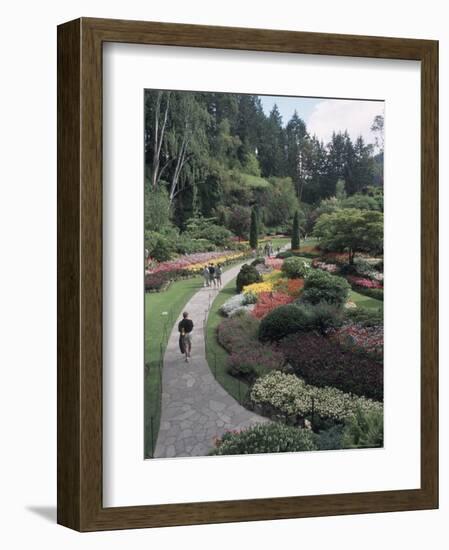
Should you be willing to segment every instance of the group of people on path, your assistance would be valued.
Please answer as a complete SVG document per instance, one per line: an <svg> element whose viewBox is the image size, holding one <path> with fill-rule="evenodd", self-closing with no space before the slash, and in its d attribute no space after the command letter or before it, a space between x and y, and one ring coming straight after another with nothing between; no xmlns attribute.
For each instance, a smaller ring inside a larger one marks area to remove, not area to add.
<svg viewBox="0 0 449 550"><path fill-rule="evenodd" d="M272 257L274 254L274 249L273 245L271 241L267 242L266 242L262 250L259 251L262 252L263 250L263 255L265 256ZM281 252L280 251L280 247L277 248L277 253Z"/></svg>
<svg viewBox="0 0 449 550"><path fill-rule="evenodd" d="M203 287L209 287L220 288L222 285L222 278L221 280L223 270L221 264L213 265L215 264L211 263L209 265L204 267L203 272L204 283Z"/></svg>

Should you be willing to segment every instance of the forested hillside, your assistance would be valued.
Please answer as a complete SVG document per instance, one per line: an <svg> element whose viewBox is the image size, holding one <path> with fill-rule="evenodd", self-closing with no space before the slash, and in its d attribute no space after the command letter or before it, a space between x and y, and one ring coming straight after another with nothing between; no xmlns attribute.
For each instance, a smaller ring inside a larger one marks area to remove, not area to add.
<svg viewBox="0 0 449 550"><path fill-rule="evenodd" d="M285 125L275 104L268 117L264 113L259 96L217 93L171 92L148 90L145 95L145 244L150 254L156 250L160 260L169 259L173 254L207 250L229 244L232 237L248 239L252 209L257 213L259 234L290 233L294 212L299 211L299 223L302 234L309 232L319 214L331 211L336 200L343 207L382 210L383 156L381 143L383 121L380 116L373 123L373 132L378 135L379 145L376 149L360 137L354 142L347 133L336 128L330 143L324 143L308 133L305 122L295 113Z"/></svg>

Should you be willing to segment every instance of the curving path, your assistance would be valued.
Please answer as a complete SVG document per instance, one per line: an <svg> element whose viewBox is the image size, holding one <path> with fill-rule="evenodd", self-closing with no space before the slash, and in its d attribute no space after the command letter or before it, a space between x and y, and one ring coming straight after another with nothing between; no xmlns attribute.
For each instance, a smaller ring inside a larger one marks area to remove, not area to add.
<svg viewBox="0 0 449 550"><path fill-rule="evenodd" d="M201 288L184 307L189 313L194 325L192 344L192 356L188 364L179 350L178 318L170 335L164 357L162 387L161 422L154 458L189 456L205 456L213 446L213 441L216 436L220 436L227 430L245 428L268 420L247 410L229 395L215 379L206 361L204 329L211 304L219 292L217 289ZM243 262L225 271L222 276L223 286L233 279L239 271Z"/></svg>

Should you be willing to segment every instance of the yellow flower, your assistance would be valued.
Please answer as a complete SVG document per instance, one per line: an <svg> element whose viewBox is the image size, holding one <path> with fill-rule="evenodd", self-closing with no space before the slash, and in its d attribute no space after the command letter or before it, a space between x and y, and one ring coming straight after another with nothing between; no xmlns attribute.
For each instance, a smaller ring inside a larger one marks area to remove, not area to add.
<svg viewBox="0 0 449 550"><path fill-rule="evenodd" d="M273 286L271 283L267 282L261 282L259 283L255 283L248 285L243 288L243 291L245 294L250 293L257 295L258 295L263 292L270 292L273 290Z"/></svg>
<svg viewBox="0 0 449 550"><path fill-rule="evenodd" d="M263 278L264 282L268 282L273 284L280 280L282 277L282 272L279 270L274 270L269 273L264 275L263 274Z"/></svg>

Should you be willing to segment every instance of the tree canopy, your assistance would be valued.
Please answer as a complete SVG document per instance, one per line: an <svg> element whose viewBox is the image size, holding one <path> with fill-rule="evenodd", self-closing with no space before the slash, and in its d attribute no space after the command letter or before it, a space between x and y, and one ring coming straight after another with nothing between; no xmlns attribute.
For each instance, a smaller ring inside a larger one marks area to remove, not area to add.
<svg viewBox="0 0 449 550"><path fill-rule="evenodd" d="M297 211L301 231L309 231L320 215L341 208L383 210L383 157L383 118L376 117L372 126L377 146L366 144L361 136L352 142L348 132L336 130L327 144L310 134L304 121L295 111L290 120L283 120L276 104L268 115L264 112L260 98L256 95L148 90L145 94L145 127L144 131L146 230L164 232L173 227L184 233L192 219L211 218L241 238L249 238L251 211L256 206L258 232L291 232L294 216Z"/></svg>
<svg viewBox="0 0 449 550"><path fill-rule="evenodd" d="M341 252L346 251L348 252L349 263L353 265L355 253L360 252L381 253L383 246L383 213L371 210L362 210L354 208L339 209L331 213L321 215L316 222L314 230L314 234L319 240L320 244L324 249Z"/></svg>

